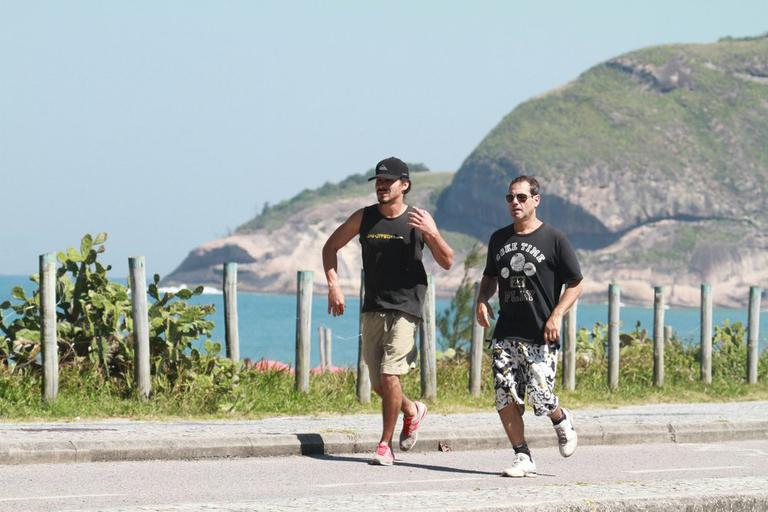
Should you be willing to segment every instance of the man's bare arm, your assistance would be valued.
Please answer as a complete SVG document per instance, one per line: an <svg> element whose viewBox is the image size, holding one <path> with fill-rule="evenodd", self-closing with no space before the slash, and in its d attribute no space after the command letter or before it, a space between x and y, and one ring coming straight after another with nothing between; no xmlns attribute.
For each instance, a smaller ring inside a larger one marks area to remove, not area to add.
<svg viewBox="0 0 768 512"><path fill-rule="evenodd" d="M496 278L483 275L480 284L476 306L476 316L479 323L482 327L486 328L490 326L490 319L494 319L495 317L494 313L488 301L496 292L497 286L497 282Z"/></svg>
<svg viewBox="0 0 768 512"><path fill-rule="evenodd" d="M582 281L580 280L568 284L562 294L556 306L553 310L545 325L544 332L544 339L546 343L553 343L559 340L562 318L573 305L582 293Z"/></svg>
<svg viewBox="0 0 768 512"><path fill-rule="evenodd" d="M414 207L409 214L409 226L420 230L423 236L424 241L429 248L435 260L440 266L446 270L451 268L453 261L453 251L441 235L434 220L427 210Z"/></svg>
<svg viewBox="0 0 768 512"><path fill-rule="evenodd" d="M343 247L359 233L362 220L363 208L355 212L342 224L333 232L326 242L322 250L323 265L328 287L328 313L334 316L338 316L343 314L345 309L344 296L339 287L338 282L337 268L338 264L337 253Z"/></svg>

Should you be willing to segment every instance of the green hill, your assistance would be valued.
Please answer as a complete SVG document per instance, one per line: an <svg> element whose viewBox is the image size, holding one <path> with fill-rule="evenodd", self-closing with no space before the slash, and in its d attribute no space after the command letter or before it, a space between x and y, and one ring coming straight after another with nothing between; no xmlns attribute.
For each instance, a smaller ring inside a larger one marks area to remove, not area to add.
<svg viewBox="0 0 768 512"><path fill-rule="evenodd" d="M265 205L260 214L237 228L236 233L246 233L261 229L273 229L279 226L291 215L299 211L304 210L324 201L367 195L371 193L371 184L368 180L374 173L374 168L366 171L348 176L338 183L327 182L319 188L313 189L305 189L298 194L273 206ZM439 187L441 192L451 179L444 174L424 174L430 171L423 163L407 163L414 179L414 185L422 184L431 188ZM437 198L436 195L431 203L432 208Z"/></svg>
<svg viewBox="0 0 768 512"><path fill-rule="evenodd" d="M574 237L580 247L593 249L606 246L631 229L642 224L665 219L734 219L763 217L768 163L768 40L767 36L707 44L662 46L635 51L597 65L563 87L520 105L501 121L464 162L455 179L438 202L440 221L450 228L483 237L508 218L499 194L489 194L520 173L539 176L551 199L542 213L554 220L565 219L564 230ZM478 216L478 210L489 212Z"/></svg>
<svg viewBox="0 0 768 512"><path fill-rule="evenodd" d="M510 222L504 198L509 180L520 174L535 174L543 184L539 216L563 230L577 247L585 279L586 300L604 301L608 282L620 283L625 303L648 303L652 298L652 285L668 285L670 304L698 305L700 282L711 282L718 305L744 304L749 285L768 286L768 36L701 44L660 46L631 52L594 66L563 87L522 103L504 118L472 152L456 174L427 172L425 167L412 163L414 191L407 200L434 212L441 230L457 252L457 262L476 240L485 241L492 231ZM222 261L238 261L243 289L286 293L294 289L297 268L315 270L317 284L322 287L321 245L349 213L375 200L368 179L372 170L300 194L265 209L230 236L196 247L165 283L220 284ZM340 256L347 291L353 292L359 284L359 249L350 244ZM442 293L450 293L462 278L458 267L441 280Z"/></svg>

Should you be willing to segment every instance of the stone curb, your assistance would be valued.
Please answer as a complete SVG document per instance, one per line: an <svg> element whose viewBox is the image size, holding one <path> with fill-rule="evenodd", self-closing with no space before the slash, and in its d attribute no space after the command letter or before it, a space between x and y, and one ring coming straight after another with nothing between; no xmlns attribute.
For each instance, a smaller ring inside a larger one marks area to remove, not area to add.
<svg viewBox="0 0 768 512"><path fill-rule="evenodd" d="M0 442L0 464L8 465L15 464L90 462L153 460L179 460L211 458L312 455L373 452L378 440L378 433L316 433L242 436L226 438L196 438L191 443L189 438L159 438L135 440L36 442ZM699 443L741 440L768 439L768 421L648 424L613 423L609 425L577 425L580 445L604 445L662 443ZM497 427L488 429L428 430L421 435L416 451L505 449L510 446L506 436ZM530 447L544 447L555 446L555 437L551 428L537 427L527 429L527 439Z"/></svg>

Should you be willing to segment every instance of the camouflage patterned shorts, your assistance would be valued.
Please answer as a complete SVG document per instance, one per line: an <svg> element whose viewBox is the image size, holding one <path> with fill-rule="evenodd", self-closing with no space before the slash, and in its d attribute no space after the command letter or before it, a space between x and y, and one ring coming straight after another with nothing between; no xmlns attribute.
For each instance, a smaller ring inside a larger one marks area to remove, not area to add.
<svg viewBox="0 0 768 512"><path fill-rule="evenodd" d="M558 406L558 397L553 393L558 355L558 349L552 345L539 345L515 338L493 339L492 369L496 394L496 406L498 411L512 404L517 404L523 410L525 404L524 399L527 392L529 402L537 416L551 414Z"/></svg>

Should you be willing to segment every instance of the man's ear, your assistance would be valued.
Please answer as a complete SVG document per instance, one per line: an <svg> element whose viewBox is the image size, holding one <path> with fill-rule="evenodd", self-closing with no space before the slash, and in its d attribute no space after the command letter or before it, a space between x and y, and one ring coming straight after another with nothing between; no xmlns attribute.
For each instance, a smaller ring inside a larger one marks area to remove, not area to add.
<svg viewBox="0 0 768 512"><path fill-rule="evenodd" d="M409 180L403 180L403 183L406 184L407 184L407 186L404 190L403 192L405 192L410 191L411 185L411 181Z"/></svg>

